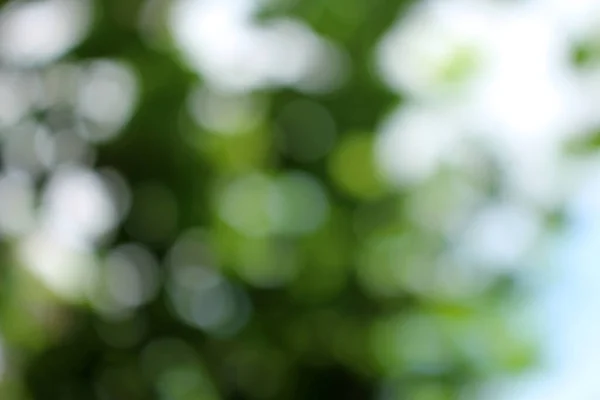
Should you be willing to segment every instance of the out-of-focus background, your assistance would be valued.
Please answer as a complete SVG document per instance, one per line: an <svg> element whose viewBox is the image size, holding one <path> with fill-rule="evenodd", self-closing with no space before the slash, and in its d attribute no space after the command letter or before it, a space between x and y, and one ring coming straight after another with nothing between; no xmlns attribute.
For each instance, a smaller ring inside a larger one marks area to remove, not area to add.
<svg viewBox="0 0 600 400"><path fill-rule="evenodd" d="M600 2L593 0L440 0L434 1L334 0L0 0L0 399L13 400L212 400L223 399L530 400L595 400L600 398L600 272L600 134Z"/></svg>

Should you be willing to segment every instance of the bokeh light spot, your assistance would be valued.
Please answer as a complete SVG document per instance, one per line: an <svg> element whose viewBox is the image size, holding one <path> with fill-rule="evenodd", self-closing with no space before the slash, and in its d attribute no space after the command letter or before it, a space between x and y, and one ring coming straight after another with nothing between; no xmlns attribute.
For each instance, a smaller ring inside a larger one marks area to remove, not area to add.
<svg viewBox="0 0 600 400"><path fill-rule="evenodd" d="M336 124L328 110L324 107L315 102L304 100L297 100L286 105L279 114L277 120L276 128L279 134L279 141L283 152L299 162L310 162L315 161L327 155L335 143L336 135Z"/></svg>
<svg viewBox="0 0 600 400"><path fill-rule="evenodd" d="M229 336L236 332L246 323L250 312L248 300L243 293L235 288L217 272L208 267L186 264L184 265L172 266L168 290L169 297L174 311L182 320L191 325L217 336Z"/></svg>
<svg viewBox="0 0 600 400"><path fill-rule="evenodd" d="M0 175L0 233L11 236L20 236L29 232L33 229L35 222L35 194L33 182L28 175L16 172L11 173L10 172Z"/></svg>
<svg viewBox="0 0 600 400"><path fill-rule="evenodd" d="M196 90L188 100L188 107L192 115L198 124L211 132L226 135L233 135L250 131L255 128L262 122L265 112L265 106L262 100L255 96L243 95L233 95L219 92L206 87Z"/></svg>
<svg viewBox="0 0 600 400"><path fill-rule="evenodd" d="M344 138L338 145L333 153L330 157L329 170L333 180L338 184L338 186L349 194L361 198L373 198L382 194L384 189L379 172L376 166L373 139L369 136L365 134L354 134Z"/></svg>
<svg viewBox="0 0 600 400"><path fill-rule="evenodd" d="M80 246L88 246L93 244L114 228L118 221L118 215L110 191L102 180L95 172L82 168L66 166L56 170L46 189L43 199L42 208L42 224L65 242Z"/></svg>
<svg viewBox="0 0 600 400"><path fill-rule="evenodd" d="M77 111L89 123L80 132L88 140L96 142L111 139L127 123L135 108L137 101L138 90L137 85L137 78L131 67L125 63L109 60L93 61L84 71L81 78L78 94Z"/></svg>
<svg viewBox="0 0 600 400"><path fill-rule="evenodd" d="M0 17L0 55L7 63L25 66L29 66L42 64L52 61L61 56L80 41L84 36L89 26L91 15L91 5L89 1L83 0L43 0L31 2L13 2L3 8Z"/></svg>
<svg viewBox="0 0 600 400"><path fill-rule="evenodd" d="M148 302L154 297L159 287L159 281L158 265L152 254L146 248L133 244L127 244L114 249L106 258L103 268L103 276L104 280L102 289L106 292L100 294L104 300L104 304L97 304L102 308L110 313L116 313L127 312Z"/></svg>
<svg viewBox="0 0 600 400"><path fill-rule="evenodd" d="M233 182L225 189L219 202L219 213L222 219L230 225L244 234L249 236L258 237L264 236L268 234L272 228L273 220L273 210L271 206L274 190L275 190L270 180L267 176L259 174L253 174L248 176L239 178Z"/></svg>
<svg viewBox="0 0 600 400"><path fill-rule="evenodd" d="M328 200L321 185L311 176L303 173L293 172L282 176L275 180L275 189L274 198L271 202L271 206L274 214L273 229L277 232L286 234L300 234L309 233L319 228L325 221L328 215Z"/></svg>

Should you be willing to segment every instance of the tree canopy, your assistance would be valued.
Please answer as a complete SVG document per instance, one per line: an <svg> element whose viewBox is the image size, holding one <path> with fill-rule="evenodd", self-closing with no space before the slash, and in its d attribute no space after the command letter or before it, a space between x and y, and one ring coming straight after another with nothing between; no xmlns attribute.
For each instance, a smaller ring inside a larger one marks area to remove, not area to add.
<svg viewBox="0 0 600 400"><path fill-rule="evenodd" d="M412 48L428 47L428 24L413 16L428 2L371 0L42 0L4 2L0 11L0 141L2 165L0 183L0 397L4 399L116 400L261 399L370 399L445 400L474 397L487 381L520 373L538 362L534 335L523 327L520 309L531 285L518 269L533 263L540 238L561 224L562 209L539 179L533 186L520 160L530 142L513 145L472 135L456 146L460 132L484 130L487 125L520 132L537 126L536 113L521 125L511 113L528 100L498 100L489 107L506 111L476 124L455 126L455 107L487 60L475 43L450 43L462 34L460 21L441 22L441 56L434 50L416 59ZM573 53L578 64L593 63L593 52L582 47ZM568 148L587 149L594 146L588 135ZM468 114L487 119L485 111Z"/></svg>

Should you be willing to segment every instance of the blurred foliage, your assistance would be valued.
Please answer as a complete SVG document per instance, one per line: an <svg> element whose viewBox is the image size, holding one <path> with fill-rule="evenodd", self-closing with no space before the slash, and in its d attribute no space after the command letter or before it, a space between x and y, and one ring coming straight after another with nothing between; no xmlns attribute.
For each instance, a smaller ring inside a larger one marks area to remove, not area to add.
<svg viewBox="0 0 600 400"><path fill-rule="evenodd" d="M396 189L379 178L373 148L377 127L383 117L401 101L373 72L372 55L378 40L409 4L403 1L315 0L268 2L256 17L259 22L282 16L298 18L344 49L350 66L350 77L339 89L315 94L290 87L256 90L245 101L252 105L241 125L230 125L226 134L198 123L190 109L190 97L206 86L203 77L185 63L165 26L169 1L151 1L159 10L151 41L139 28L139 16L150 0L96 0L93 27L82 43L51 64L22 69L29 76L44 77L63 65L94 69L98 60L122 63L133 70L138 84L137 102L131 119L112 139L94 144L90 165L96 172L117 174L131 191L131 205L126 217L95 249L93 256L108 287L120 287L117 296L127 311L112 312L111 300L102 293L80 300L64 299L19 265L16 239L4 236L1 253L0 329L6 366L0 385L0 399L128 399L385 399L444 400L457 398L493 376L521 371L535 361L534 349L507 322L518 289L507 275L466 296L455 295L447 283L462 271L456 260L441 257L452 242L426 221L443 224L435 215L415 215L419 205L432 204L435 211L450 205L455 172L449 171L414 191ZM68 129L74 117L66 107L40 107L31 117L56 132ZM459 80L474 64L467 48L443 66L439 79ZM139 260L155 283L139 283L126 277L132 260ZM225 96L219 102L235 112L238 100ZM50 173L35 175L35 187L44 188ZM584 50L575 56L583 62L589 58ZM89 262L83 254L76 263ZM147 300L136 304L136 296Z"/></svg>

